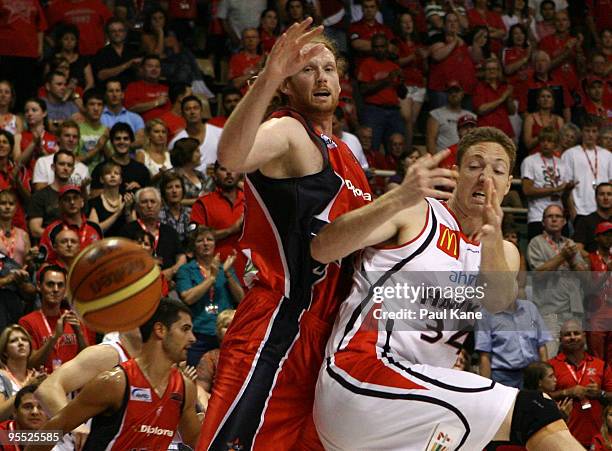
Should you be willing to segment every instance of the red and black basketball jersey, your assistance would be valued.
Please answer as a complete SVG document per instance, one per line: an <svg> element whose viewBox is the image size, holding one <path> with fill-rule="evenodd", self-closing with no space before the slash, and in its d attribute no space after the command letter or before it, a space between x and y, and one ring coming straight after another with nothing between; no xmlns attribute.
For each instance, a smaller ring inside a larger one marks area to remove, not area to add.
<svg viewBox="0 0 612 451"><path fill-rule="evenodd" d="M341 272L340 264L321 265L310 258L310 242L322 227L342 214L362 206L372 200L369 184L358 162L346 144L335 136L331 138L317 131L303 116L291 109L281 109L272 114L273 118L289 116L301 122L311 138L318 145L324 160L324 167L320 172L300 178L272 179L257 171L246 175L245 191L246 211L243 234L239 246L254 265L246 270L245 280L249 281L249 269L255 274L253 284L281 294L285 297L297 301L302 297L304 302L297 303L300 309L308 309L318 317L333 322L337 302L331 300L330 296L335 293ZM338 303L344 296L336 296Z"/></svg>
<svg viewBox="0 0 612 451"><path fill-rule="evenodd" d="M144 375L134 358L120 364L126 376L126 387L122 406L118 411L109 415L101 414L94 417L92 421L91 431L83 451L125 451L135 449L139 451L167 450L177 430L180 420L184 403L185 389L183 377L177 368L172 368L166 389L161 399L157 394Z"/></svg>

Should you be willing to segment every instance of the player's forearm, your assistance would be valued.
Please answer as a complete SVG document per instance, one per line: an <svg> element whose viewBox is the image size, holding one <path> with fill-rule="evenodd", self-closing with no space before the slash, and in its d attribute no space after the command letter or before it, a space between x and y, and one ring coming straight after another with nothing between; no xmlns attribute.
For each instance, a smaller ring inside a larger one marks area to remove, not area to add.
<svg viewBox="0 0 612 451"><path fill-rule="evenodd" d="M490 354L485 352L481 352L480 355L479 372L482 377L491 378L491 367Z"/></svg>
<svg viewBox="0 0 612 451"><path fill-rule="evenodd" d="M66 426L59 416L55 416L48 421L38 430L39 432L46 431L61 431L64 433L62 435L71 431L73 429L65 427ZM54 445L28 445L25 449L25 451L49 451L53 449Z"/></svg>
<svg viewBox="0 0 612 451"><path fill-rule="evenodd" d="M218 145L218 162L229 170L240 171L248 157L255 141L258 129L265 115L267 109L282 81L273 79L264 69L260 74L255 82L233 112L225 126Z"/></svg>
<svg viewBox="0 0 612 451"><path fill-rule="evenodd" d="M506 258L503 242L503 237L500 230L494 237L490 237L486 240L482 242L482 253L479 280L479 284L483 287L485 294L482 300L483 306L491 313L496 313L505 310L516 298L517 292L516 273L509 268Z"/></svg>

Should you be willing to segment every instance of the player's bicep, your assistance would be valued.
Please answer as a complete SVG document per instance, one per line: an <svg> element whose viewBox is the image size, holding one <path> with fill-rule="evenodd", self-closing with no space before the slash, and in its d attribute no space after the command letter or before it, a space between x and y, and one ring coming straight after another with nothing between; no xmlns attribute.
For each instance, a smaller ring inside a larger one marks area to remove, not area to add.
<svg viewBox="0 0 612 451"><path fill-rule="evenodd" d="M196 412L196 388L193 382L184 378L185 382L185 404L179 425L179 430L184 443L194 448L197 443L201 427L201 423Z"/></svg>
<svg viewBox="0 0 612 451"><path fill-rule="evenodd" d="M284 155L289 149L290 143L290 133L294 132L295 126L291 121L298 122L291 118L279 118L277 119L272 119L263 123L258 130L252 147L241 167L241 172L251 172L259 168L269 162Z"/></svg>

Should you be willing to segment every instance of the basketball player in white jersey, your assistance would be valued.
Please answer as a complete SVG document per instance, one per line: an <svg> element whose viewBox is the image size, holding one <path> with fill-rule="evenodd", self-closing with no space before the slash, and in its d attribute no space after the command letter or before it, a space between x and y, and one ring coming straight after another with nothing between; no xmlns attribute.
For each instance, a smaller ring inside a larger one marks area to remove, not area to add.
<svg viewBox="0 0 612 451"><path fill-rule="evenodd" d="M135 356L140 351L142 344L139 330L135 329L131 331L122 333L110 340L97 345L86 348L73 359L63 364L50 375L36 390L35 395L43 406L50 419L69 403L68 394L80 390L84 385L100 373L107 371ZM86 440L89 428L82 424L72 432L72 439L74 443L74 449L80 449ZM67 435L62 442L70 441Z"/></svg>
<svg viewBox="0 0 612 451"><path fill-rule="evenodd" d="M569 432L554 402L540 393L518 391L473 374L452 369L466 335L464 318L477 318L481 306L494 313L506 309L516 298L516 276L519 266L519 256L515 246L503 240L501 227L503 215L500 204L510 187L516 152L513 142L498 129L483 127L472 131L461 140L457 156L458 172L436 167L448 152L424 157L410 168L402 184L366 206L345 214L323 229L311 244L312 258L323 263L331 262L363 248L351 293L341 307L326 352L326 359L319 375L314 410L314 420L323 445L332 450L368 449L427 450L480 450L492 439L526 445L528 450L559 451L583 450ZM452 288L451 295L427 291L413 292L410 288L424 290L435 286ZM436 189L441 186L454 189L452 194ZM466 301L467 287L473 288Z"/></svg>

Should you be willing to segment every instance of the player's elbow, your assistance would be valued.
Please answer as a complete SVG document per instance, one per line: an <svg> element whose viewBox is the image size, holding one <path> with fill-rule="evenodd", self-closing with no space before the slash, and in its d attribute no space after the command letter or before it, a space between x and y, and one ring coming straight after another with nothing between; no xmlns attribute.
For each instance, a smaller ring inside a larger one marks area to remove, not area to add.
<svg viewBox="0 0 612 451"><path fill-rule="evenodd" d="M327 264L333 261L334 257L329 250L329 246L326 246L320 236L316 236L311 242L310 248L311 252L311 257L316 261L320 263Z"/></svg>

